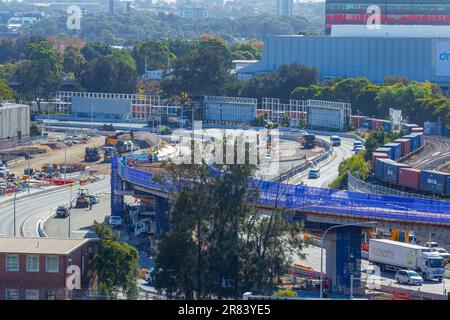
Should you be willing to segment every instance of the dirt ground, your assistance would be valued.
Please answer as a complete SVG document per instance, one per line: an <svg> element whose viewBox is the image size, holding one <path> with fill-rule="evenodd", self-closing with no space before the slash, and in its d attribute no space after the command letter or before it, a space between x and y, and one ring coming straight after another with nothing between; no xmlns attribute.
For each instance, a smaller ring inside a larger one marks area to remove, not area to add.
<svg viewBox="0 0 450 320"><path fill-rule="evenodd" d="M70 147L67 147L67 163L69 164L84 163L85 147L100 147L104 146L105 136L92 137L87 144L75 144ZM65 149L54 149L43 154L36 154L30 161L30 167L36 170L41 170L43 165L50 164L60 164L64 163L65 157ZM24 171L28 166L28 161L26 160L9 166L9 171L19 176L23 175ZM102 171L101 174L108 174L103 172L108 171L110 164L106 163L101 163L103 159L95 163L86 164L90 167L90 169Z"/></svg>

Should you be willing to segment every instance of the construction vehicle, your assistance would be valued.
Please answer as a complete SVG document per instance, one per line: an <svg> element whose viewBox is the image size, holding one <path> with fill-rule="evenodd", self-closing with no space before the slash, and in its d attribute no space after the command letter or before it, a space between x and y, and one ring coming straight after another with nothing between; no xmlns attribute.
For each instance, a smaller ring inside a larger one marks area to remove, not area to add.
<svg viewBox="0 0 450 320"><path fill-rule="evenodd" d="M92 147L87 147L85 150L85 162L95 162L99 160L100 160L100 156L98 148Z"/></svg>
<svg viewBox="0 0 450 320"><path fill-rule="evenodd" d="M316 144L316 139L315 135L311 134L306 134L303 136L302 143L304 148L307 149L311 149L315 148Z"/></svg>
<svg viewBox="0 0 450 320"><path fill-rule="evenodd" d="M116 149L117 148L113 147L107 146L108 147L103 147L104 155L104 161L105 163L109 163L111 162L113 157L117 154Z"/></svg>
<svg viewBox="0 0 450 320"><path fill-rule="evenodd" d="M133 150L133 146L134 146L132 142L131 141L119 140L118 141L116 147L119 154L122 154L130 152Z"/></svg>
<svg viewBox="0 0 450 320"><path fill-rule="evenodd" d="M84 188L80 188L77 195L75 208L87 208L89 207L90 199L90 195L88 189Z"/></svg>
<svg viewBox="0 0 450 320"><path fill-rule="evenodd" d="M140 220L136 223L134 232L136 237L143 237L148 235L153 236L155 232L155 217L151 217L151 218L142 219Z"/></svg>

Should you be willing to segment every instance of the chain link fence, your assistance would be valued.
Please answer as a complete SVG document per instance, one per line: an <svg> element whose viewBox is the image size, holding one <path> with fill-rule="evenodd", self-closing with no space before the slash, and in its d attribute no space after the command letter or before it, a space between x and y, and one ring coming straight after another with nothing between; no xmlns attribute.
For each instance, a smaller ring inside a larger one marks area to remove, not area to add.
<svg viewBox="0 0 450 320"><path fill-rule="evenodd" d="M349 171L348 176L348 190L354 192L366 193L371 194L382 195L395 196L399 196L409 198L434 199L434 198L420 194L410 193L397 190L378 185L371 184L354 177Z"/></svg>

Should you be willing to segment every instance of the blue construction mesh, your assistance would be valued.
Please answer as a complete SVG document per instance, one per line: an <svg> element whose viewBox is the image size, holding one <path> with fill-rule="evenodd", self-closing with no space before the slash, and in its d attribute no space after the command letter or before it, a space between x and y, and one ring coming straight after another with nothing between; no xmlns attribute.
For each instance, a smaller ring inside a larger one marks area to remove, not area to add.
<svg viewBox="0 0 450 320"><path fill-rule="evenodd" d="M377 220L388 220L404 222L427 223L435 225L450 225L450 203L437 200L408 198L367 194L339 190L308 187L297 185L291 185L275 182L270 182L252 179L252 183L257 186L260 192L260 198L257 205L270 207L277 206L309 212L347 217ZM143 171L127 166L127 158L122 158L118 165L118 174L124 180L147 189L161 192L170 192L173 188L168 178L165 183L156 182L152 173ZM147 155L131 155L140 162L147 162Z"/></svg>
<svg viewBox="0 0 450 320"><path fill-rule="evenodd" d="M119 175L119 171L122 166L121 158L117 157L113 157L111 164L111 216L123 216L124 206L124 195L117 195L115 191L121 190L121 183L122 181Z"/></svg>

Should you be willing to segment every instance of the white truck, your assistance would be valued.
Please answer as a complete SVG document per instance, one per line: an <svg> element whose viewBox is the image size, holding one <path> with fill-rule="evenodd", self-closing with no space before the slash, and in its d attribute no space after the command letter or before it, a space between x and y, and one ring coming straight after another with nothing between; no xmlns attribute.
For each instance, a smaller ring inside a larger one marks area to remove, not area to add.
<svg viewBox="0 0 450 320"><path fill-rule="evenodd" d="M369 261L374 264L378 265L382 271L389 270L396 271L402 269L407 269L416 271L422 275L423 279L440 281L443 279L445 271L444 267L445 263L442 257L438 254L433 252L428 248L412 244L404 243L396 241L381 239L369 239Z"/></svg>

